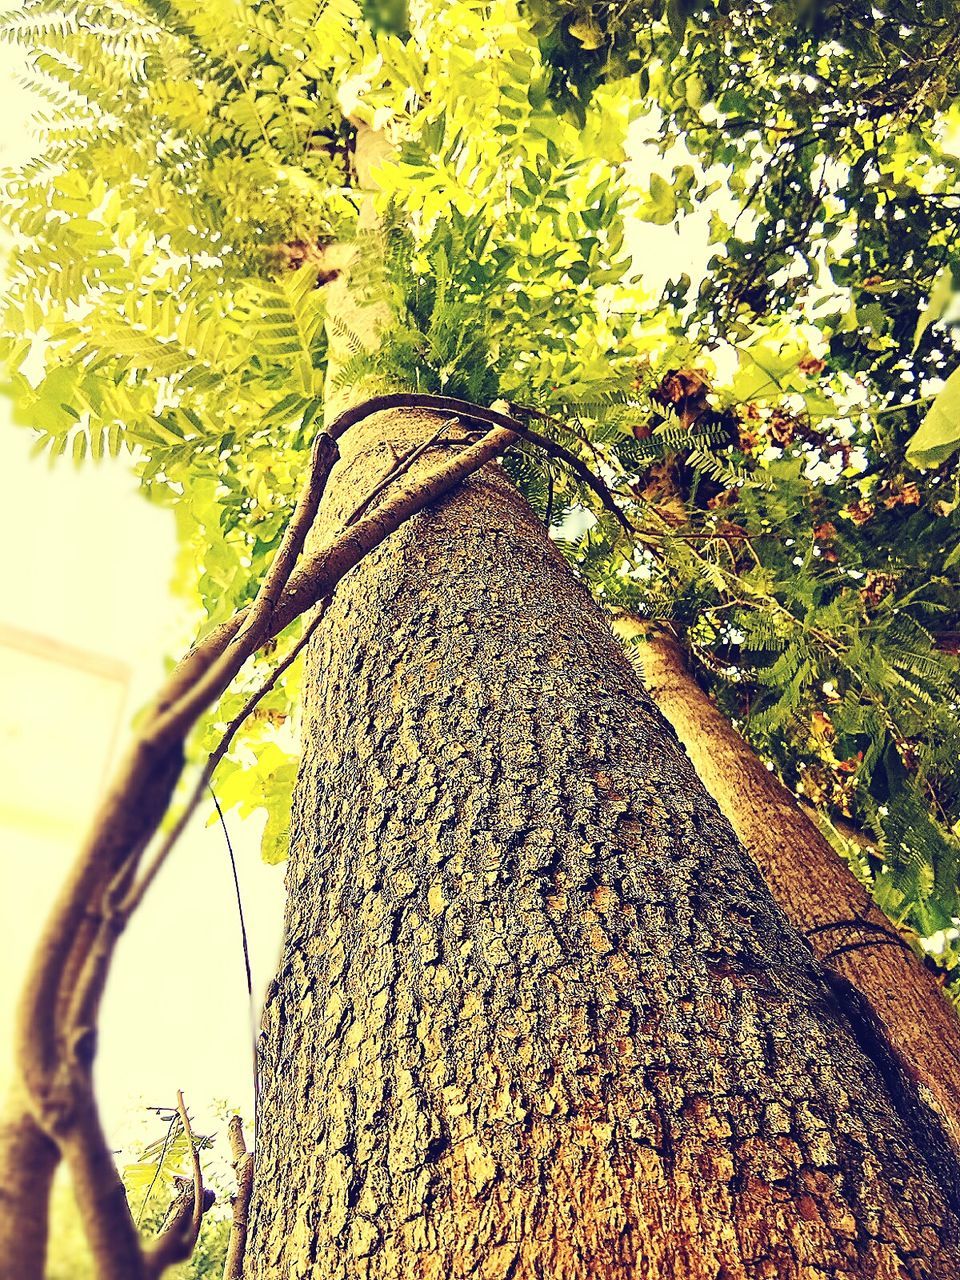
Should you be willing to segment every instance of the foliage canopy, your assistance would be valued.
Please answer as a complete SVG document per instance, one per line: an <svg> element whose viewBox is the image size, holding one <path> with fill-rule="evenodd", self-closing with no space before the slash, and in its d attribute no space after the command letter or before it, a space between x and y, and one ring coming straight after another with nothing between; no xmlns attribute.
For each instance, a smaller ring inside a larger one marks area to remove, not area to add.
<svg viewBox="0 0 960 1280"><path fill-rule="evenodd" d="M180 592L215 622L250 598L281 535L328 394L361 377L381 387L524 404L607 483L635 531L631 536L568 467L524 445L506 463L574 566L606 606L669 621L683 636L705 682L752 743L826 819L852 821L870 837L867 845L832 834L888 913L954 969L960 844L958 620L960 384L956 381L960 117L956 99L960 12L947 0L870 5L789 0L734 6L686 0L607 4L422 0L409 6L336 0L30 0L3 21L4 37L23 45L44 110L37 158L5 179L5 208L15 250L1 328L9 389L39 452L85 464L109 454L129 456L150 499L173 507L181 537ZM268 805L264 855L282 859L295 758L295 674L266 697L217 783L222 802L246 811ZM368 266L366 288L393 316L374 352L327 313L325 286L336 247L347 242ZM708 246L706 269L680 271L661 294L644 287L645 253L673 229L681 245ZM359 190L357 131L388 140L373 197ZM263 663L222 704L194 745L201 755L263 676Z"/></svg>

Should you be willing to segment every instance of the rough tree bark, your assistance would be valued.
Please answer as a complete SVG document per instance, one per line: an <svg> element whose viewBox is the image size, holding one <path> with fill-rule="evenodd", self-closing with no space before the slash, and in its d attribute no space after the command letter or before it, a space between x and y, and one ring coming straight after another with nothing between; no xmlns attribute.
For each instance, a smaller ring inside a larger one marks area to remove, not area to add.
<svg viewBox="0 0 960 1280"><path fill-rule="evenodd" d="M679 737L698 774L759 867L772 894L794 925L806 935L815 953L866 997L904 1071L910 1074L923 1100L938 1112L955 1148L960 1148L960 1023L935 979L893 927L784 785L771 773L729 723L691 675L678 642L663 630L648 632L638 649L646 684Z"/></svg>
<svg viewBox="0 0 960 1280"><path fill-rule="evenodd" d="M258 1280L405 1280L471 1276L492 1280L824 1280L931 1280L960 1272L954 1195L928 1172L909 1111L838 1004L809 950L785 920L585 591L578 585L529 508L495 467L398 532L342 583L312 649L305 684L304 758L295 802L284 954L266 1003L261 1118L248 1271ZM341 518L389 467L392 453L436 430L436 417L392 412L351 431L325 500L325 520Z"/></svg>

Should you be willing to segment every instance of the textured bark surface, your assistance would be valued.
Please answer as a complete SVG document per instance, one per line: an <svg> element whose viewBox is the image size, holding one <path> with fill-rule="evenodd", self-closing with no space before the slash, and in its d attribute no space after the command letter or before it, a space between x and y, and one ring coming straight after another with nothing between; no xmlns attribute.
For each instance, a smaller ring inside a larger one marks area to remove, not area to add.
<svg viewBox="0 0 960 1280"><path fill-rule="evenodd" d="M801 940L789 928L587 594L577 584L526 505L493 467L431 512L407 524L343 582L310 653L303 761L295 808L284 955L265 1007L264 1080L248 1272L257 1280L478 1277L488 1280L724 1280L943 1277L960 1274L956 1221L924 1166L910 1133ZM391 413L349 434L328 494L328 519L347 513L392 463L383 436L402 449L434 428L437 420Z"/></svg>
<svg viewBox="0 0 960 1280"><path fill-rule="evenodd" d="M638 649L647 685L687 751L698 774L759 867L774 896L793 924L807 936L815 953L865 996L902 1068L913 1079L921 1099L938 1114L954 1148L960 1147L960 1023L932 974L927 971L783 784L773 775L729 723L687 670L681 649L672 637L662 632L650 636Z"/></svg>

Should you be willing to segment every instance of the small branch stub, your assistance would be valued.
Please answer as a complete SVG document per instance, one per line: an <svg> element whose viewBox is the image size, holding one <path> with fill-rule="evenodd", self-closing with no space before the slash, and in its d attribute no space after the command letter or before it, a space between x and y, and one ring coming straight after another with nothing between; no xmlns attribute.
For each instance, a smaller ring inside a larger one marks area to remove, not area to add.
<svg viewBox="0 0 960 1280"><path fill-rule="evenodd" d="M247 1149L243 1134L241 1117L234 1115L229 1122L228 1132L237 1186L236 1192L232 1199L232 1220L222 1280L242 1280L243 1266L249 1222L249 1208L253 1185L254 1157Z"/></svg>

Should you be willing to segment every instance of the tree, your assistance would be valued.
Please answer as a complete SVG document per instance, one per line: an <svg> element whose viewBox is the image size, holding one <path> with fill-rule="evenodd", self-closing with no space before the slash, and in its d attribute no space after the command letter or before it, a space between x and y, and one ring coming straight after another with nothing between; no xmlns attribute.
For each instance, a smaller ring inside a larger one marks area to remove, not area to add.
<svg viewBox="0 0 960 1280"><path fill-rule="evenodd" d="M706 796L548 531L603 602L710 599L703 636L723 670L742 639L782 641L769 688L793 665L777 709L784 724L814 695L822 636L845 673L856 669L857 595L784 549L793 508L843 500L803 470L841 452L858 374L903 423L890 360L857 361L870 340L836 319L821 326L845 351L821 386L810 324L789 309L771 320L755 296L726 329L741 366L726 387L702 346L724 318L708 288L698 313L682 314L683 288L651 307L624 252L625 141L644 87L638 78L593 84L565 114L563 85L514 5L425 5L413 21L390 6L129 3L58 7L39 0L7 26L32 48L58 111L45 156L8 184L11 218L23 244L7 310L7 353L19 411L50 456L131 451L148 493L173 504L200 571L184 576L213 627L161 694L37 962L21 1038L27 1099L13 1122L42 1167L20 1199L39 1213L51 1135L75 1171L92 1245L104 1276L155 1274L166 1258L142 1254L98 1127L90 1079L90 1031L117 927L142 896L170 837L139 871L145 845L172 799L184 737L259 648L265 653L190 742L216 764L248 709L256 763L225 780L229 803L271 803L265 853L285 853L283 798L294 770L276 730L295 690L286 658L261 692L275 637L289 628L289 656L314 635L306 683L306 747L296 803L287 952L269 1007L269 1055L250 1264L255 1274L396 1275L481 1268L492 1275L634 1275L642 1266L685 1275L935 1275L957 1268L955 1157L871 1026L827 983ZM891 887L926 924L951 917L952 805L943 758L931 749L922 774L890 785L927 817L934 880L893 866ZM928 639L910 657L910 695L956 733L956 668ZM896 684L884 670L861 679L845 702L852 726L886 754ZM686 162L651 184L640 215L665 225L713 181ZM728 57L729 41L687 47L673 6L642 61ZM946 462L932 477L925 527L954 520ZM844 476L861 500L879 465L900 466L895 440ZM847 118L822 147L843 173L859 136ZM782 434L805 414L778 457L750 446L748 422ZM773 54L755 83L775 96L792 83ZM748 208L749 147L725 155ZM862 57L855 39L839 61L854 91ZM803 254L816 219L791 216L790 234ZM478 477L408 526L404 521L485 465ZM331 480L311 543L296 563L328 472ZM929 106L911 148L933 156ZM884 560L890 539L864 536L855 549ZM857 232L860 251L875 253L880 218ZM775 550L748 562L747 546L773 532ZM40 1221L19 1274L36 1274ZM354 415L330 421L334 404L360 400ZM737 530L722 512L737 501L747 522ZM918 335L940 341L941 310ZM373 177L365 147L385 139ZM956 608L946 587L924 606ZM904 591L893 617L919 607ZM863 806L877 786L865 768Z"/></svg>
<svg viewBox="0 0 960 1280"><path fill-rule="evenodd" d="M653 708L595 605L575 582L528 506L493 473L422 518L362 566L333 604L308 685L304 761L296 803L286 949L267 1010L269 1025L253 1274L409 1275L421 1273L576 1276L654 1272L689 1276L797 1274L817 1264L836 1275L928 1274L955 1264L947 1212L914 1259L892 1239L915 1234L932 1201L911 1226L917 1153L932 1146L875 1105L890 1094L805 952L788 929ZM400 418L354 436L329 493L329 517L335 525L398 450L434 431L434 423ZM879 1179L867 1191L863 1158L845 1162L865 1141L877 1156ZM888 1225L870 1225L867 1205L881 1202Z"/></svg>

